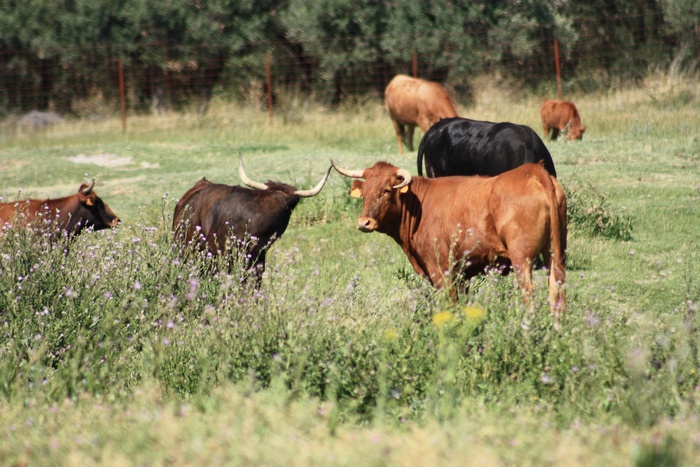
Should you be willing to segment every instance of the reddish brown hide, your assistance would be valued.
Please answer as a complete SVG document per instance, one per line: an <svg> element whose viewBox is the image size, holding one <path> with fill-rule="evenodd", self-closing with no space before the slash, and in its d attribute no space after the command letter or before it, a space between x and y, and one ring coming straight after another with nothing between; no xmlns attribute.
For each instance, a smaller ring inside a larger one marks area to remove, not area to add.
<svg viewBox="0 0 700 467"><path fill-rule="evenodd" d="M376 231L387 234L399 244L417 273L425 277L437 288L448 287L453 291L452 279L458 275L468 279L484 271L490 265L500 265L514 269L519 283L529 301L532 294L532 264L541 253L549 270L549 302L553 314L563 313L565 309L565 272L564 255L566 247L566 198L561 186L540 164L529 163L495 177L466 177L456 176L433 179L412 176L405 170L384 162L378 162L373 167L360 170L345 170L333 165L342 175L360 179L353 182L352 194L364 198L363 211L357 222L358 229L364 232Z"/></svg>
<svg viewBox="0 0 700 467"><path fill-rule="evenodd" d="M545 138L551 135L551 140L556 140L560 132L566 130L570 140L581 140L586 128L581 126L581 120L576 106L571 102L552 100L546 100L541 107L541 116Z"/></svg>
<svg viewBox="0 0 700 467"><path fill-rule="evenodd" d="M3 229L15 226L25 227L32 224L38 227L43 227L37 222L41 222L55 233L61 233L72 237L79 234L83 229L90 228L96 231L117 226L120 221L116 215L93 190L96 181L92 180L91 184L82 184L76 194L63 198L39 200L31 199L7 203L0 203L0 225Z"/></svg>

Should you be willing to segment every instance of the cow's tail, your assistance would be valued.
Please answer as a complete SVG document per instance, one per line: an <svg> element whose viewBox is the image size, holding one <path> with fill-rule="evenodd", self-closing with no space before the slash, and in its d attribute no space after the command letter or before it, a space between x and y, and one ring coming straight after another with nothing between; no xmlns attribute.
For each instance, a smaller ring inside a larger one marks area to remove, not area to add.
<svg viewBox="0 0 700 467"><path fill-rule="evenodd" d="M567 229L566 224L566 200L562 190L557 194L556 181L544 170L539 170L540 181L547 192L548 198L550 226L549 282L549 301L552 312L556 315L562 315L566 312L564 287L565 279L565 256Z"/></svg>
<svg viewBox="0 0 700 467"><path fill-rule="evenodd" d="M419 176L423 176L423 167L424 149L424 144L425 138L423 138L420 143L419 146L417 156L417 172Z"/></svg>
<svg viewBox="0 0 700 467"><path fill-rule="evenodd" d="M532 130L533 144L533 162L536 162L540 160L544 162L544 166L547 171L550 175L557 176L553 161L551 154L545 144L543 140Z"/></svg>

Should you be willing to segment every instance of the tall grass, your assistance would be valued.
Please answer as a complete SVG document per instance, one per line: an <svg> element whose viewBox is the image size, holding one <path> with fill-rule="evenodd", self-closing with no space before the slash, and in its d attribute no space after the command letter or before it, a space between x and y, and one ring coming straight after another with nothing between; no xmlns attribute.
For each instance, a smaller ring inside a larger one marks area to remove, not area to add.
<svg viewBox="0 0 700 467"><path fill-rule="evenodd" d="M651 130L637 132L618 96L582 96L577 102L588 129L583 143L548 143L569 198L571 219L568 254L567 317L555 322L548 313L545 272L535 272L536 307L528 312L512 277L488 275L474 281L471 294L456 305L417 277L400 250L386 235L358 233L353 224L361 206L348 196L348 181L333 176L320 196L301 201L284 236L272 247L262 287L256 292L240 281L240 274L203 274L214 259L205 256L181 258L170 228L174 200L202 176L234 185L237 148L242 148L248 174L257 180L269 178L308 187L316 183L331 156L347 166L364 167L382 158L414 170L414 154L397 155L391 128L378 103L331 112L300 104L298 117L268 124L266 113L219 102L205 118L180 115L132 120L126 136L99 123L71 122L30 138L15 135L1 153L3 195L65 195L74 191L85 174L100 174L97 190L124 221L119 230L84 234L71 245L50 243L26 231L9 231L0 238L0 423L7 428L0 444L0 457L9 463L333 463L395 463L577 464L684 463L698 456L698 307L700 296L698 252L698 148L697 84L682 83L692 100L678 102L673 90L647 98L647 89L628 91L630 106L660 108L665 120L637 115ZM515 121L499 111L536 120L538 99L483 86L471 111ZM128 156L130 162L116 167L71 162L75 154ZM592 205L610 214L599 221L614 234L596 235L585 212ZM62 180L29 170L35 165L55 167Z"/></svg>

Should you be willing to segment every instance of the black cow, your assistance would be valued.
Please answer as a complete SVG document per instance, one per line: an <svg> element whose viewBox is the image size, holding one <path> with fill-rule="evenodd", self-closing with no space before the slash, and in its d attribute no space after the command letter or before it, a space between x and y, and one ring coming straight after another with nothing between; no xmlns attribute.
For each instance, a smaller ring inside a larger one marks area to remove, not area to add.
<svg viewBox="0 0 700 467"><path fill-rule="evenodd" d="M557 176L550 153L539 136L530 127L507 122L496 123L455 117L440 120L427 131L420 143L417 159L418 174L422 175L423 158L425 157L426 175L431 178L454 175L478 175L495 176L529 162L544 161L544 167L553 176Z"/></svg>
<svg viewBox="0 0 700 467"><path fill-rule="evenodd" d="M187 245L195 245L203 250L208 250L213 256L228 255L227 262L229 274L241 254L244 254L243 263L252 274L258 288L265 268L265 256L268 249L286 230L293 210L302 198L315 196L321 191L330 173L330 166L325 176L315 188L308 190L298 190L294 187L286 184L272 181L265 183L255 182L247 177L243 168L242 157L239 161L239 174L242 181L251 188L212 183L204 177L184 194L175 207L173 222L176 242Z"/></svg>

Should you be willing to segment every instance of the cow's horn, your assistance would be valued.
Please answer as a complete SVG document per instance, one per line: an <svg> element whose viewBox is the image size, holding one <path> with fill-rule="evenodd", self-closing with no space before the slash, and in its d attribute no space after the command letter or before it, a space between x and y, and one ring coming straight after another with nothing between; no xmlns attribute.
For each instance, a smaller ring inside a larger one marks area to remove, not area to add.
<svg viewBox="0 0 700 467"><path fill-rule="evenodd" d="M87 187L82 190L82 194L86 195L90 194L90 193L94 187L95 183L95 179L93 178L91 182Z"/></svg>
<svg viewBox="0 0 700 467"><path fill-rule="evenodd" d="M393 187L394 189L398 189L403 187L407 185L411 182L412 176L408 171L408 170L401 168L399 168L397 172L397 177L403 177L403 182Z"/></svg>
<svg viewBox="0 0 700 467"><path fill-rule="evenodd" d="M239 175L243 183L252 188L260 190L266 190L269 188L266 184L254 181L247 177L243 167L242 158L242 153L239 153Z"/></svg>
<svg viewBox="0 0 700 467"><path fill-rule="evenodd" d="M296 195L303 198L316 196L321 191L325 184L329 176L332 167L329 167L327 172L325 176L317 185L317 186L312 189L306 190L300 190L294 191Z"/></svg>
<svg viewBox="0 0 700 467"><path fill-rule="evenodd" d="M349 170L343 169L337 166L331 158L330 160L333 168L342 175L352 178L364 178L364 170L361 169L357 170Z"/></svg>

